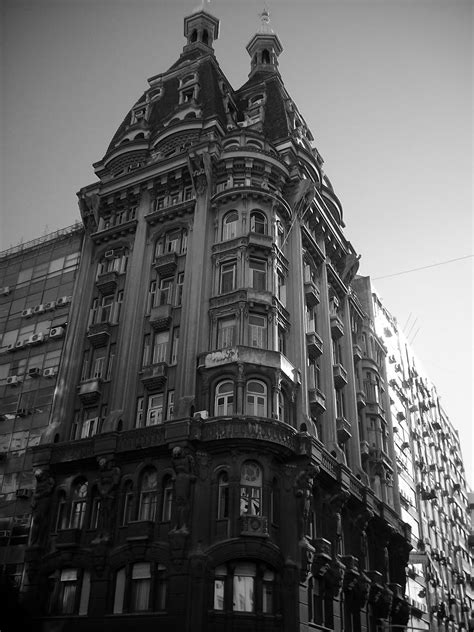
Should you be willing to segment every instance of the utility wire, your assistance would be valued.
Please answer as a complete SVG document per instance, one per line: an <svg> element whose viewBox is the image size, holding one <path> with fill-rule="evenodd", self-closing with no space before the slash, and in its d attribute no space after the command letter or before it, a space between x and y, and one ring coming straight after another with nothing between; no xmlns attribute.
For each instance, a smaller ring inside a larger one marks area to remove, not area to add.
<svg viewBox="0 0 474 632"><path fill-rule="evenodd" d="M437 263L417 268L411 269L404 271L392 274L379 277L373 277L373 281L381 279L389 278L425 269L443 265L461 260L470 258L474 257L474 253L463 257L462 257L444 261Z"/></svg>

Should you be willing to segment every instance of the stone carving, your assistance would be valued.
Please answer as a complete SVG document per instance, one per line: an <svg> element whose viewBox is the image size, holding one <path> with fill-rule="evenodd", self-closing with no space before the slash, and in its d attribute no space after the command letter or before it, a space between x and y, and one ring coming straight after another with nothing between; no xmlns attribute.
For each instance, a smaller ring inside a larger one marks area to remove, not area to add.
<svg viewBox="0 0 474 632"><path fill-rule="evenodd" d="M315 549L312 567L312 575L317 578L321 578L325 576L330 567L332 559L331 550L331 543L327 540L323 538L318 538L312 541Z"/></svg>
<svg viewBox="0 0 474 632"><path fill-rule="evenodd" d="M211 158L208 152L198 154L188 155L188 165L192 181L197 195L203 195L210 185L212 169Z"/></svg>
<svg viewBox="0 0 474 632"><path fill-rule="evenodd" d="M96 538L92 542L97 545L102 542L108 542L112 534L115 516L116 492L119 485L121 472L120 468L116 466L111 457L102 456L97 458L99 469L99 474L97 486L101 501L98 522L98 530Z"/></svg>
<svg viewBox="0 0 474 632"><path fill-rule="evenodd" d="M45 469L37 469L34 474L36 481L36 487L31 504L32 506L33 520L31 530L30 546L42 546L48 533L50 508L51 502L51 497L55 484L55 480L51 475L49 470Z"/></svg>
<svg viewBox="0 0 474 632"><path fill-rule="evenodd" d="M297 475L294 486L294 491L297 501L298 536L298 539L301 540L305 538L307 534L309 522L313 504L313 489L316 476L319 474L319 468L309 465Z"/></svg>
<svg viewBox="0 0 474 632"><path fill-rule="evenodd" d="M332 560L326 573L325 579L328 590L333 597L337 598L339 595L343 585L344 579L345 565L337 558Z"/></svg>
<svg viewBox="0 0 474 632"><path fill-rule="evenodd" d="M295 186L288 197L288 201L293 210L296 215L303 216L311 204L315 196L316 190L314 183L308 179L302 178Z"/></svg>
<svg viewBox="0 0 474 632"><path fill-rule="evenodd" d="M195 482L196 478L194 473L195 465L195 461L192 455L188 453L180 446L175 446L172 451L172 459L174 471L174 522L172 531L176 532L189 533L189 517L191 498L191 485Z"/></svg>
<svg viewBox="0 0 474 632"><path fill-rule="evenodd" d="M357 273L359 266L360 255L356 255L352 253L348 253L344 259L344 264L341 276L342 281L347 285L351 283Z"/></svg>

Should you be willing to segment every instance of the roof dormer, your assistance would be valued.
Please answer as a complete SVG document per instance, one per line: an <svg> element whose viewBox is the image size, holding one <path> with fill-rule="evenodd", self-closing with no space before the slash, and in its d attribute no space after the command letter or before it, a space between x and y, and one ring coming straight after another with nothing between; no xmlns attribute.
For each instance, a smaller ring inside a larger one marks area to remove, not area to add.
<svg viewBox="0 0 474 632"><path fill-rule="evenodd" d="M187 39L187 43L183 50L188 50L192 48L201 48L208 51L209 49L213 50L213 42L218 39L219 31L219 20L204 10L203 6L196 8L191 15L184 18L184 35Z"/></svg>
<svg viewBox="0 0 474 632"><path fill-rule="evenodd" d="M265 8L261 15L261 26L257 33L251 39L246 48L251 58L251 70L248 77L252 77L257 72L277 72L278 66L278 57L283 50L281 43L278 37L270 26L270 19L268 10Z"/></svg>

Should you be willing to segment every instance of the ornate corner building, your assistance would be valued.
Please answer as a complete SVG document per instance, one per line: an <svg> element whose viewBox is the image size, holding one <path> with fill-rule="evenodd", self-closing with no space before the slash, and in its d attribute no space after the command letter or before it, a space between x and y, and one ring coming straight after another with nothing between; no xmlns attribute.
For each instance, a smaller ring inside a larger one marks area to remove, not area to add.
<svg viewBox="0 0 474 632"><path fill-rule="evenodd" d="M186 43L178 60L168 71L154 77L118 129L101 161L94 165L99 181L78 193L85 234L54 403L47 431L31 458L37 480L24 586L30 607L45 631L120 630L254 630L267 631L340 630L356 632L405 629L412 609L406 597L406 568L412 543L409 523L402 513L385 359L386 349L354 287L359 257L345 236L341 205L322 167L323 161L302 116L283 85L277 66L282 47L264 12L260 29L249 42L250 70L248 82L235 91L220 69L212 49L219 32L219 20L200 9L184 19Z"/></svg>

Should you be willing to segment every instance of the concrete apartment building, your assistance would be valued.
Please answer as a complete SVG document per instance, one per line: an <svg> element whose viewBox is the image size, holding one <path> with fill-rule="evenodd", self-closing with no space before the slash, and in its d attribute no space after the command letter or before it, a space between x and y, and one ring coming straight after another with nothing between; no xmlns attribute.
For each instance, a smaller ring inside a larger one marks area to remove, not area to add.
<svg viewBox="0 0 474 632"><path fill-rule="evenodd" d="M212 47L219 34L219 20L199 9L184 19L185 46L175 65L155 77L122 122L103 157L94 167L99 181L79 191L79 204L85 232L71 309L63 323L51 322L53 329L62 327L59 370L52 409L42 420L36 447L23 454L21 468L36 485L29 542L22 543L26 566L22 584L28 608L43 631L124 630L132 624L137 630L341 630L357 632L427 628L432 604L446 603L442 592L406 575L406 566L428 566L422 519L406 503L406 477L399 469L401 435L392 385L392 352L378 323L373 297L357 274L358 255L344 233L343 213L309 129L279 76L278 58L283 48L264 11L261 27L246 46L250 59L249 81L235 91L220 69ZM447 630L466 619L460 569L450 584L460 600L442 618L431 616ZM29 368L44 371L51 366L23 363L23 375L31 376L7 388L17 393L35 379ZM42 332L45 344L51 345L51 328L28 332L29 345L12 356L42 348L29 338ZM6 412L19 424L37 411L19 418L19 398ZM21 304L21 312L47 300L43 297ZM13 276L4 282L11 293Z"/></svg>
<svg viewBox="0 0 474 632"><path fill-rule="evenodd" d="M31 502L35 484L30 448L38 444L48 424L69 316L75 278L79 263L83 229L79 224L50 234L0 253L0 565L1 571L20 586L24 571L24 556L30 524Z"/></svg>
<svg viewBox="0 0 474 632"><path fill-rule="evenodd" d="M410 601L412 613L411 625L428 630L453 630L468 629L470 614L474 606L472 552L469 547L470 524L468 510L468 488L465 477L459 437L442 407L435 385L430 381L397 323L371 285L369 277L361 277L354 283L362 302L387 350L387 387L390 398L390 410L393 426L402 519L411 526L412 548L409 558L406 593Z"/></svg>

